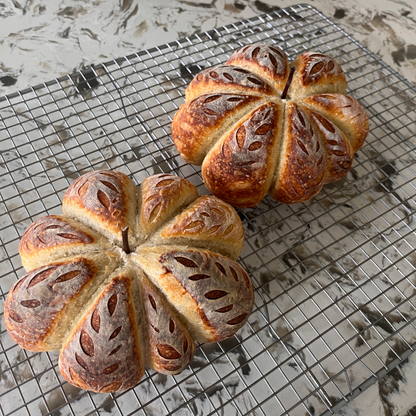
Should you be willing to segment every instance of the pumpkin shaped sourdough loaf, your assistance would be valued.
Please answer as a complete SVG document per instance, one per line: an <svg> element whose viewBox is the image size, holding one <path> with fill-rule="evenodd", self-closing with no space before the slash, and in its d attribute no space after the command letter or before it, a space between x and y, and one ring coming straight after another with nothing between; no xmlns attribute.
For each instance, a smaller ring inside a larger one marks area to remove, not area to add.
<svg viewBox="0 0 416 416"><path fill-rule="evenodd" d="M369 126L365 109L353 98L345 94L347 86L345 75L337 62L324 54L307 52L299 56L290 64L285 53L277 47L263 44L252 44L235 51L225 64L206 69L197 75L186 89L186 100L175 115L172 124L172 138L181 156L189 163L202 166L202 176L205 184L212 194L237 207L250 207L256 205L269 193L272 198L282 203L295 203L305 201L317 194L324 184L341 179L351 168L354 154L362 145L367 135Z"/></svg>
<svg viewBox="0 0 416 416"><path fill-rule="evenodd" d="M193 358L196 340L201 343L224 340L243 326L253 307L254 296L252 284L247 274L236 262L244 243L244 233L240 219L233 207L213 196L199 197L195 186L186 180L169 174L150 176L137 188L125 174L113 171L94 171L78 178L67 190L63 199L63 215L50 215L38 219L24 233L19 248L23 264L28 273L15 283L7 296L4 313L6 326L11 337L24 348L33 351L60 350L59 367L64 378L76 386L97 392L116 392L135 386L142 377L146 366L165 374L179 374Z"/></svg>

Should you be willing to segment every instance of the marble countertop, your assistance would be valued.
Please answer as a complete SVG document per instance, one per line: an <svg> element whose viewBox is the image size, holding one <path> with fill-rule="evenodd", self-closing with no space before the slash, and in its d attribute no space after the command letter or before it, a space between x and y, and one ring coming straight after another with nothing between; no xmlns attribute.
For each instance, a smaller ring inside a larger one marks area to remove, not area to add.
<svg viewBox="0 0 416 416"><path fill-rule="evenodd" d="M121 0L112 2L101 0L88 1L72 0L53 1L39 0L0 0L0 96L7 95L77 71L90 65L104 62L142 50L237 21L299 3L291 0L170 0ZM306 0L301 3L311 4L378 56L416 87L416 3L412 0L351 0L347 3L343 1ZM416 354L413 354L402 364L339 411L336 416L416 415Z"/></svg>
<svg viewBox="0 0 416 416"><path fill-rule="evenodd" d="M0 30L0 95L5 95L81 69L88 65L100 63L207 30L298 3L291 0L195 0L121 0L114 2L99 0L85 2L73 0L50 2L39 0L2 0L0 4L1 25ZM413 0L350 0L347 4L339 0L328 2L324 0L304 1L311 4L335 22L416 86L416 6Z"/></svg>

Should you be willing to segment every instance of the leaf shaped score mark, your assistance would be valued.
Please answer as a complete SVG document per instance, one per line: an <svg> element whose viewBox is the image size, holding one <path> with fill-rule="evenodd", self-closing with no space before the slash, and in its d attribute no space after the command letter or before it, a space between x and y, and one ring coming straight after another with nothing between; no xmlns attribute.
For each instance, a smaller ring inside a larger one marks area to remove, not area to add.
<svg viewBox="0 0 416 416"><path fill-rule="evenodd" d="M181 358L182 354L181 354L173 347L167 344L159 344L157 347L159 353L163 358L168 359L176 359Z"/></svg>
<svg viewBox="0 0 416 416"><path fill-rule="evenodd" d="M168 174L158 175L157 180L153 180L153 186L152 184L148 187L143 196L144 201L143 206L144 215L148 223L154 223L158 221L161 214L165 212L167 196L179 192L181 182L178 177Z"/></svg>
<svg viewBox="0 0 416 416"><path fill-rule="evenodd" d="M121 214L120 208L123 198L123 188L124 186L122 177L105 171L101 171L99 172L91 172L80 178L71 185L67 192L73 196L77 196L81 199L83 204L89 209L95 212L103 212L103 209L116 218Z"/></svg>
<svg viewBox="0 0 416 416"><path fill-rule="evenodd" d="M21 305L27 308L36 308L40 306L41 304L42 303L38 300L36 299L32 299L30 300L25 300L20 302Z"/></svg>
<svg viewBox="0 0 416 416"><path fill-rule="evenodd" d="M226 160L235 159L235 164L242 168L250 166L260 160L258 151L260 151L264 146L268 147L271 143L273 139L272 121L274 117L274 112L266 104L262 109L258 110L235 131L233 140L225 140L222 145L221 151L223 156Z"/></svg>
<svg viewBox="0 0 416 416"><path fill-rule="evenodd" d="M317 80L322 77L324 77L329 74L333 74L338 75L341 71L340 67L329 57L325 55L321 54L313 54L306 57L305 67L305 71L302 77L304 84L309 84Z"/></svg>
<svg viewBox="0 0 416 416"><path fill-rule="evenodd" d="M91 357L94 356L94 344L92 339L87 332L83 330L80 334L80 340L79 340L81 348L85 354Z"/></svg>
<svg viewBox="0 0 416 416"><path fill-rule="evenodd" d="M22 237L19 250L24 252L28 255L42 248L48 249L61 245L74 244L79 243L90 244L94 242L94 238L89 234L76 227L73 226L65 220L58 216L52 215L48 215L37 220L27 229Z"/></svg>

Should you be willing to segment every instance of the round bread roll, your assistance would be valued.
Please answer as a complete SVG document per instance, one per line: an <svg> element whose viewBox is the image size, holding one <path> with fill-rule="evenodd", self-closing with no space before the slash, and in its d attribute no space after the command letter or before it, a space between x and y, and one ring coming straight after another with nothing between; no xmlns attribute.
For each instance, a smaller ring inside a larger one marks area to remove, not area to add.
<svg viewBox="0 0 416 416"><path fill-rule="evenodd" d="M199 196L196 187L185 179L169 174L150 176L137 188L126 174L103 170L88 173L71 184L63 198L63 215L51 215L40 218L27 229L20 242L19 251L27 274L14 284L7 297L4 309L6 327L12 339L25 349L32 351L60 350L59 368L66 381L80 388L103 393L122 391L135 386L143 376L146 366L163 374L178 374L190 363L195 351L195 341L202 343L222 340L235 334L245 323L253 307L254 297L253 286L246 272L236 262L244 244L244 233L240 218L232 207L214 196Z"/></svg>
<svg viewBox="0 0 416 416"><path fill-rule="evenodd" d="M225 64L206 69L199 73L187 87L185 101L173 118L172 125L172 138L180 154L186 162L196 165L202 165L202 176L205 184L212 194L239 208L255 206L268 194L277 201L286 204L306 201L318 193L324 184L336 181L345 176L351 167L354 154L363 144L369 129L368 119L364 108L352 97L345 95L347 84L345 76L339 64L330 57L320 53L307 52L299 56L290 65L285 53L277 47L263 44L252 44L235 51Z"/></svg>

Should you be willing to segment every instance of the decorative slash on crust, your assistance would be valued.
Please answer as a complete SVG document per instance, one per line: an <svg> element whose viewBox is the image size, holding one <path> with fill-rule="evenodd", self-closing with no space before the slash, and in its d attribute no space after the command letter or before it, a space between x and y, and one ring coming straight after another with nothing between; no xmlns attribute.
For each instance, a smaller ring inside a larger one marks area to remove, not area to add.
<svg viewBox="0 0 416 416"><path fill-rule="evenodd" d="M69 252L73 255L89 252L101 251L104 245L108 250L111 246L100 235L84 226L78 222L62 216L52 215L48 215L38 219L27 229L23 235L19 245L19 252L21 256L23 265L27 269L32 269L56 259L64 258Z"/></svg>
<svg viewBox="0 0 416 416"><path fill-rule="evenodd" d="M345 93L347 86L346 79L341 67L338 63L329 56L319 53L306 52L296 58L292 65L295 69L294 76L289 89L289 96L293 99L299 97L320 93L330 92L337 93Z"/></svg>
<svg viewBox="0 0 416 416"><path fill-rule="evenodd" d="M341 130L346 136L350 142L354 153L360 149L364 142L369 130L369 122L365 110L359 102L350 96L339 94L320 94L302 98L301 103L317 112L329 120Z"/></svg>
<svg viewBox="0 0 416 416"><path fill-rule="evenodd" d="M218 245L217 251L234 259L236 259L243 247L244 241L244 231L239 225L239 219L235 210L228 204L213 196L202 196L176 219L172 224L168 224L161 232L161 237L165 239L172 238L186 238L195 243L196 238L199 241L201 246L207 246L213 239ZM235 249L230 250L231 246Z"/></svg>
<svg viewBox="0 0 416 416"><path fill-rule="evenodd" d="M368 119L364 109L355 99L346 95L347 81L341 67L332 57L321 53L305 52L290 64L285 53L276 46L258 43L247 45L234 52L224 65L206 69L195 77L188 87L186 93L186 101L179 109L172 122L172 138L181 156L188 162L202 166L202 176L207 187L212 193L237 207L253 207L269 193L271 197L282 203L295 203L305 201L318 193L323 184L338 180L348 172L352 164L352 154L362 146L368 131ZM218 103L224 101L225 94L254 95L260 99L226 116L224 111L220 116L200 111L197 116L190 110L198 101L213 96ZM276 106L281 108L272 122L270 132L274 132L273 144L258 140L258 144L252 144L247 133L246 119L265 107ZM263 91L268 86L273 90L272 94L256 90L241 79L237 82L224 79L226 73L239 70L244 72L245 81L254 76L261 80ZM303 127L296 128L309 118ZM315 112L304 111L304 106ZM243 143L250 143L248 150Z"/></svg>
<svg viewBox="0 0 416 416"><path fill-rule="evenodd" d="M310 120L314 126L314 130L320 135L321 140L327 145L323 147L326 151L326 175L323 182L329 182L344 177L351 167L353 160L353 150L349 141L341 130L323 116L318 113L311 111L307 111Z"/></svg>
<svg viewBox="0 0 416 416"><path fill-rule="evenodd" d="M288 203L299 202L306 200L318 193L323 186L326 166L325 151L307 116L293 101L287 104L286 121L286 129L282 152L289 154L292 156L284 161L287 163L281 163L276 176L277 179L270 191L271 196L277 200L284 200Z"/></svg>
<svg viewBox="0 0 416 416"><path fill-rule="evenodd" d="M175 137L182 137L178 144L178 149L183 157L188 163L201 164L204 157L213 140L215 140L215 134L220 128L225 129L232 124L234 120L239 118L250 107L261 101L261 97L257 96L230 94L205 94L194 99L186 103L175 115L175 121L173 125Z"/></svg>
<svg viewBox="0 0 416 416"><path fill-rule="evenodd" d="M117 242L121 242L121 232L124 227L134 225L135 219L135 187L131 180L125 175L118 172L108 171L90 172L74 181L65 193L62 204L64 213L69 216L76 217L87 225L94 227L98 232L102 232Z"/></svg>
<svg viewBox="0 0 416 416"><path fill-rule="evenodd" d="M289 75L289 69L287 57L285 53L280 48L263 44L252 44L244 47L234 52L228 60L226 65L233 65L242 67L270 82L274 87L278 93L281 93Z"/></svg>
<svg viewBox="0 0 416 416"><path fill-rule="evenodd" d="M199 196L195 186L188 181L186 181L174 175L168 174L160 174L146 178L141 187L141 197L142 201L138 228L143 230L146 237L180 209L180 208L189 204Z"/></svg>
<svg viewBox="0 0 416 416"><path fill-rule="evenodd" d="M112 279L73 330L61 351L59 361L59 368L65 378L80 388L105 393L125 390L135 386L144 374L142 352L138 343L136 324L132 318L133 307L130 294L131 280L123 276L119 276Z"/></svg>
<svg viewBox="0 0 416 416"><path fill-rule="evenodd" d="M203 71L194 78L187 90L187 99L190 100L202 94L211 93L213 89L219 93L225 93L230 92L243 94L267 96L273 96L274 91L268 83L258 76L244 69L228 65L220 65Z"/></svg>

